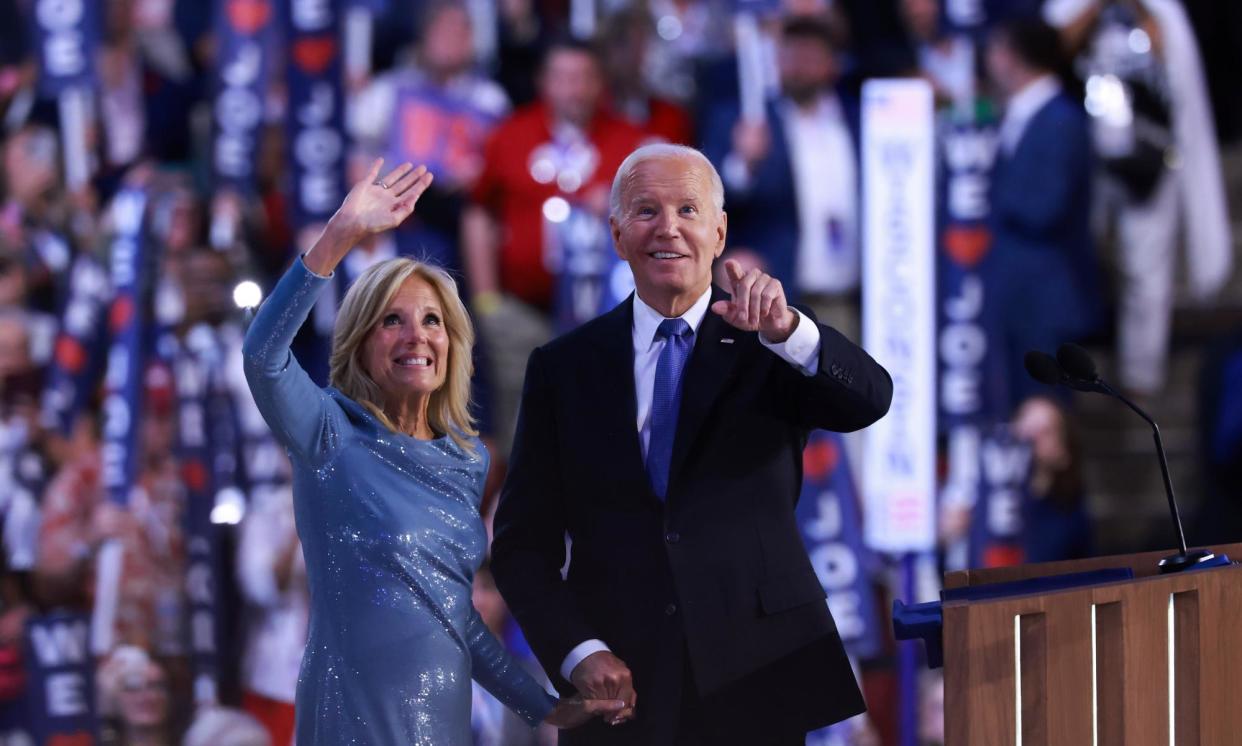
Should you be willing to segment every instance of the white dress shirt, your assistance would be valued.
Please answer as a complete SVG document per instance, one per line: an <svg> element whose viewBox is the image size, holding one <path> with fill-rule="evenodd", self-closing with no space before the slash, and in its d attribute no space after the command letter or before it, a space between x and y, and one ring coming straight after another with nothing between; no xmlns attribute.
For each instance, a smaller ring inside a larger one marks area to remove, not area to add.
<svg viewBox="0 0 1242 746"><path fill-rule="evenodd" d="M1033 80L1011 97L1007 104L1004 116L999 131L1000 144L1006 155L1012 155L1021 139L1031 119L1061 91L1061 85L1053 75L1045 74Z"/></svg>
<svg viewBox="0 0 1242 746"><path fill-rule="evenodd" d="M658 327L665 317L646 303L635 292L633 304L633 333L637 428L639 434L642 454L645 462L650 440L650 417L657 364L666 340L655 335ZM799 322L788 339L782 343L769 342L760 335L759 340L766 347L808 376L818 373L820 334L817 325L806 321L804 315L792 308L799 317ZM602 640L590 639L579 644L566 655L559 672L566 680L570 680L572 671L589 655L610 649ZM680 318L684 319L694 333L691 339L692 345L698 343L698 331L709 308L711 292L710 286ZM721 343L718 339L709 343Z"/></svg>
<svg viewBox="0 0 1242 746"><path fill-rule="evenodd" d="M857 290L860 279L860 260L858 247L856 158L851 134L838 98L834 95L822 95L813 106L805 109L785 100L781 108L798 211L799 233L796 260L798 288L809 293L835 294Z"/></svg>

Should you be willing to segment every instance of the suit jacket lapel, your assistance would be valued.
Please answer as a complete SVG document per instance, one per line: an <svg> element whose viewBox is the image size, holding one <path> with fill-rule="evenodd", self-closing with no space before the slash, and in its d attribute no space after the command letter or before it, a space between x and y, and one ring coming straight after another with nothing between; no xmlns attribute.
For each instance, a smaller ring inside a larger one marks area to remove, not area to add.
<svg viewBox="0 0 1242 746"><path fill-rule="evenodd" d="M725 383L729 379L740 353L742 331L733 328L709 308L697 332L691 357L683 376L681 404L675 436L670 471L670 485L678 473L691 446ZM713 285L711 303L729 298L728 294ZM727 338L738 340L731 344L720 341Z"/></svg>
<svg viewBox="0 0 1242 746"><path fill-rule="evenodd" d="M633 322L633 295L600 318L601 327L595 337L598 353L593 362L584 372L597 382L597 401L582 403L600 414L600 431L608 438L617 438L609 446L626 476L631 477L642 486L642 494L652 500L656 499L646 475L637 428L637 409L634 374Z"/></svg>

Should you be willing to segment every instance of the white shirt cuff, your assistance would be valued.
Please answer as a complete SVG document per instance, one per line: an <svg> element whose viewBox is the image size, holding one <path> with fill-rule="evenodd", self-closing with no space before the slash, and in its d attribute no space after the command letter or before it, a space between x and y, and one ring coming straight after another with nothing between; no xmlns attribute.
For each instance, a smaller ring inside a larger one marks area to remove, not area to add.
<svg viewBox="0 0 1242 746"><path fill-rule="evenodd" d="M610 648L603 642L597 639L589 639L579 644L570 651L565 658L560 669L561 676L567 681L571 681L571 675L573 671L586 657L597 652L606 651L610 652Z"/></svg>
<svg viewBox="0 0 1242 746"><path fill-rule="evenodd" d="M799 317L799 322L787 340L779 343L767 341L761 333L758 340L766 347L808 376L815 375L818 371L818 367L821 339L818 326L807 319L805 315L795 308L791 308Z"/></svg>

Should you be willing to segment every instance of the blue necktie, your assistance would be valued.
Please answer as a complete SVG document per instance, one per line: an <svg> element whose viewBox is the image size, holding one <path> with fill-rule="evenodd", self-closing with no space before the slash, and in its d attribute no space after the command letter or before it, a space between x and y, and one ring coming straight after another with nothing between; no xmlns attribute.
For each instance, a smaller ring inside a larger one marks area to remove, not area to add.
<svg viewBox="0 0 1242 746"><path fill-rule="evenodd" d="M682 373L692 348L692 332L688 324L681 318L663 320L655 334L666 341L657 361L650 418L650 436L646 467L653 491L662 499L666 496L668 485L674 439L676 431L682 388Z"/></svg>

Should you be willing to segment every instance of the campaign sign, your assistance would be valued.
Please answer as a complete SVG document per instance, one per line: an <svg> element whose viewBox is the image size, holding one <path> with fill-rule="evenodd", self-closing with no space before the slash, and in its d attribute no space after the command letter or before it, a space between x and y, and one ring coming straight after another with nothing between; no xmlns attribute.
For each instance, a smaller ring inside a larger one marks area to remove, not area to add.
<svg viewBox="0 0 1242 746"><path fill-rule="evenodd" d="M253 191L257 150L263 121L265 88L267 84L271 43L275 22L274 0L223 0L217 4L215 24L216 66L214 73L212 168L217 185L225 185L243 194Z"/></svg>
<svg viewBox="0 0 1242 746"><path fill-rule="evenodd" d="M881 647L880 626L869 581L872 556L863 543L859 503L841 434L816 430L810 437L803 454L803 485L796 511L797 522L812 565L828 597L828 604L839 633L849 653L856 658L868 658L879 654Z"/></svg>
<svg viewBox="0 0 1242 746"><path fill-rule="evenodd" d="M346 138L344 132L344 102L342 78L341 0L285 0L284 16L287 51L286 80L288 91L287 139L292 181L291 201L294 225L300 228L312 223L327 220L341 203L346 192L345 178Z"/></svg>
<svg viewBox="0 0 1242 746"><path fill-rule="evenodd" d="M978 494L973 509L971 524L969 568L978 568L1021 565L1025 560L1023 529L1023 513L1031 465L1031 453L1028 445L1014 438L1005 426L996 426L981 439L979 471Z"/></svg>
<svg viewBox="0 0 1242 746"><path fill-rule="evenodd" d="M96 82L94 58L99 42L99 12L103 5L99 0L34 0L30 8L31 28L40 68L39 87L44 96L53 97L70 88L88 88Z"/></svg>
<svg viewBox="0 0 1242 746"><path fill-rule="evenodd" d="M76 257L70 268L68 294L60 315L60 326L54 346L43 397L42 414L44 426L68 435L78 414L88 404L106 346L105 310L112 295L106 270L92 257L84 254Z"/></svg>
<svg viewBox="0 0 1242 746"><path fill-rule="evenodd" d="M26 738L31 746L92 746L98 742L98 726L95 708L94 667L89 646L89 619L84 615L61 613L28 619L26 625L26 643L24 651L27 674L25 698ZM22 743L21 736L9 731L7 743Z"/></svg>
<svg viewBox="0 0 1242 746"><path fill-rule="evenodd" d="M592 211L573 205L562 197L552 197L545 206L546 263L556 278L554 314L558 330L567 331L612 309L634 290L634 281L629 266L616 255L607 221Z"/></svg>
<svg viewBox="0 0 1242 746"><path fill-rule="evenodd" d="M106 395L103 404L103 442L101 448L101 479L109 498L119 504L127 504L130 489L137 477L139 426L143 381L145 317L145 249L143 235L147 196L141 188L127 187L115 196L111 206L111 217L115 234L111 244L111 282L114 294L109 313L108 325L112 341L108 354L105 382Z"/></svg>
<svg viewBox="0 0 1242 746"><path fill-rule="evenodd" d="M451 96L424 85L406 83L397 90L395 124L392 128L386 163L395 165L406 162L425 165L433 174L450 176L450 182L464 182L475 169L475 163L483 149L485 139L499 119L484 113L468 100Z"/></svg>
<svg viewBox="0 0 1242 746"><path fill-rule="evenodd" d="M888 414L865 431L862 489L866 504L865 532L869 547L888 552L926 552L935 546L935 365L934 132L932 91L924 80L868 80L863 87L862 139L863 233L863 345L893 376L893 398Z"/></svg>

